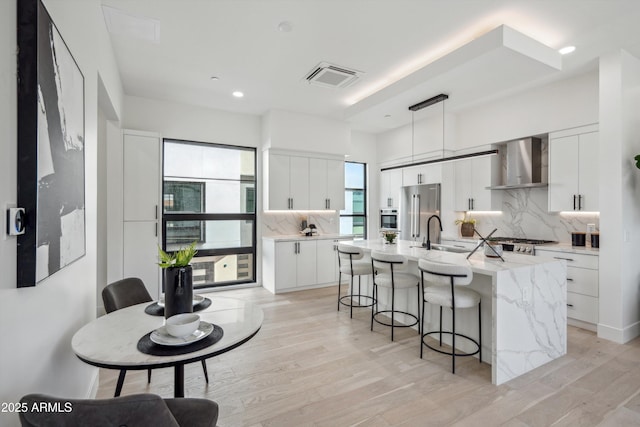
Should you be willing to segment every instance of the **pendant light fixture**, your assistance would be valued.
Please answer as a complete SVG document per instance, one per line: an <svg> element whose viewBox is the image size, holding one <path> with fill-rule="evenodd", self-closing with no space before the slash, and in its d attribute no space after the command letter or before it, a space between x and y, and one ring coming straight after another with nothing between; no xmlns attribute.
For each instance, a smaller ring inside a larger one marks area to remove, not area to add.
<svg viewBox="0 0 640 427"><path fill-rule="evenodd" d="M433 97L413 105L408 108L412 113L412 144L411 163L407 164L392 166L380 169L383 171L415 166L441 163L466 159L468 158L479 157L498 154L498 150L495 149L460 155L450 156L449 157L445 156L445 136L444 101L450 97L445 94L440 94ZM442 127L442 158L415 162L414 159L414 122L413 113L422 109L438 103L443 102Z"/></svg>

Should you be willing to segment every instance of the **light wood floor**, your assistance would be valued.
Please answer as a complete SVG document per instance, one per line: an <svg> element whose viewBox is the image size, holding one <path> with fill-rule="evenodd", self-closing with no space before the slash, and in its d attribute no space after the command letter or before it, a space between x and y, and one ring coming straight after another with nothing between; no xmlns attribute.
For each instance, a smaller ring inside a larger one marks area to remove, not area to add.
<svg viewBox="0 0 640 427"><path fill-rule="evenodd" d="M203 397L217 401L220 406L219 427L242 426L446 426L619 426L640 425L640 339L622 346L598 338L593 333L569 326L567 355L501 386L490 384L490 366L469 358L460 358L455 375L450 374L450 358L425 349L425 359L419 359L419 337L414 330L396 330L396 342L390 343L389 328L377 324L370 333L368 309L358 309L350 320L347 307L336 312L336 287L274 295L261 288L255 288L212 293L209 297L230 296L249 300L261 305L265 314L264 326L254 338L242 346L207 362L211 382L206 386L199 362L185 367L185 389L187 397ZM167 398L173 395L173 371L169 369L153 370L152 383L147 385L145 371L128 372L122 395L149 391ZM101 370L98 398L112 397L115 387L117 371Z"/></svg>

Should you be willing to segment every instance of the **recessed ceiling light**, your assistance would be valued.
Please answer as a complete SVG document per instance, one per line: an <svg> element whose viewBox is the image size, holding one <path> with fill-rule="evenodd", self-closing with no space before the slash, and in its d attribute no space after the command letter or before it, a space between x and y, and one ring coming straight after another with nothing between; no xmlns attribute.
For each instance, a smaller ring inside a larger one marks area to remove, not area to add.
<svg viewBox="0 0 640 427"><path fill-rule="evenodd" d="M291 32L293 28L293 24L291 22L287 21L283 21L279 23L277 29L281 32L287 33Z"/></svg>
<svg viewBox="0 0 640 427"><path fill-rule="evenodd" d="M219 77L215 76L211 76L210 78L212 81L216 81L219 80Z"/></svg>
<svg viewBox="0 0 640 427"><path fill-rule="evenodd" d="M558 50L559 53L563 55L565 55L574 52L576 48L575 46L566 46Z"/></svg>
<svg viewBox="0 0 640 427"><path fill-rule="evenodd" d="M234 91L232 94L234 97L241 98L244 96L244 93L240 91Z"/></svg>

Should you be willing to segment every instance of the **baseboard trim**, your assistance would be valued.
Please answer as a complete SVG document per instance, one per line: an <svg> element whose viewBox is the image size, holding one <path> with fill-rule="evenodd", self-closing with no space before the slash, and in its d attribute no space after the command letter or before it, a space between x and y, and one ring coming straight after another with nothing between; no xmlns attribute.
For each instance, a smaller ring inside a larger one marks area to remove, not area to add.
<svg viewBox="0 0 640 427"><path fill-rule="evenodd" d="M632 324L622 329L613 327L599 323L597 326L597 336L600 338L606 339L620 344L624 344L632 340L640 335L640 321Z"/></svg>

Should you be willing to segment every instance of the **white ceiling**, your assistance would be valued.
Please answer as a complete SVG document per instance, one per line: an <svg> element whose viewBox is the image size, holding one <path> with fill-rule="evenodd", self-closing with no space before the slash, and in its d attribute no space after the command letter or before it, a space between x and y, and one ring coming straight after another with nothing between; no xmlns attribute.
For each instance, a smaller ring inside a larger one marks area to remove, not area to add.
<svg viewBox="0 0 640 427"><path fill-rule="evenodd" d="M119 21L118 32L110 34L126 94L260 115L273 108L348 120L353 128L377 132L407 123L410 119L408 106L441 93L448 93L447 111L459 110L536 85L567 77L596 67L599 55L621 48L640 58L639 0L102 0L103 5L118 9L138 19ZM445 56L501 25L505 25L555 50L566 45L576 45L577 51L562 58L562 71L546 69L538 73L528 71L530 64L520 61L511 62L498 55L484 57L485 67L454 67L436 75L424 72ZM346 88L331 88L308 85L303 77L321 60L367 73L355 84ZM292 23L291 32L279 31L278 26L283 20ZM244 91L245 96L239 100L231 95L234 90ZM502 76L495 75L496 67L510 72ZM157 34L159 24L159 43L153 41ZM146 38L144 31L155 31Z"/></svg>

